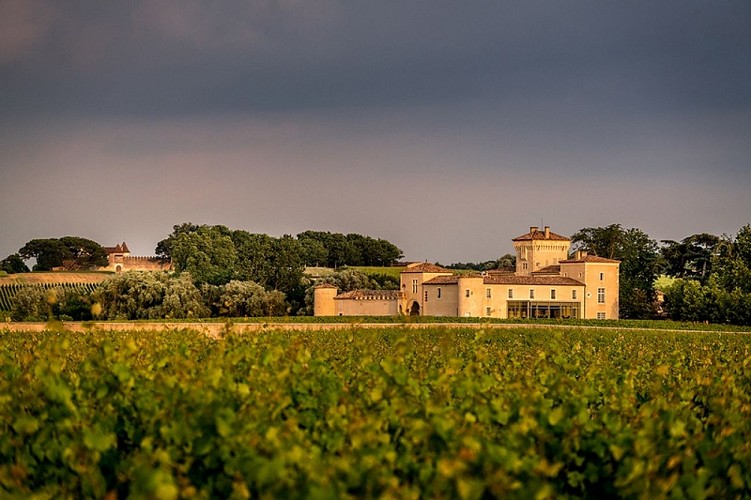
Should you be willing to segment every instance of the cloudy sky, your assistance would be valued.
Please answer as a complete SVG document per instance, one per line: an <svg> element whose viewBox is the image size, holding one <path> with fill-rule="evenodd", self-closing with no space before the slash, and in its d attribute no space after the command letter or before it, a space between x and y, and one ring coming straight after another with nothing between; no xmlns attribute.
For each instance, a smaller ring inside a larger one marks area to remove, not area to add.
<svg viewBox="0 0 751 500"><path fill-rule="evenodd" d="M0 4L0 259L34 238L79 235L110 246L125 239L135 254L149 255L175 224L186 222L216 224L279 236L309 229L365 234L388 239L404 250L407 259L443 262L490 260L512 250L510 239L526 232L531 225L550 225L555 232L569 236L581 228L617 223L642 229L655 239L679 239L697 232L733 234L751 219L751 4L747 1L413 1L303 0L211 2L182 0L115 2L86 1L2 0Z"/></svg>

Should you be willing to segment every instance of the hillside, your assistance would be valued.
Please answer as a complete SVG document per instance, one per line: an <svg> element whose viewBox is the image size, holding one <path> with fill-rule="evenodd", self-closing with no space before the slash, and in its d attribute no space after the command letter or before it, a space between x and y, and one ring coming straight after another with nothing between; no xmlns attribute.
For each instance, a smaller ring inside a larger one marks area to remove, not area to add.
<svg viewBox="0 0 751 500"><path fill-rule="evenodd" d="M25 284L32 285L58 283L83 284L96 284L102 282L114 273L108 272L33 272L31 273L24 273L14 274L4 277L0 277L0 285L19 284Z"/></svg>

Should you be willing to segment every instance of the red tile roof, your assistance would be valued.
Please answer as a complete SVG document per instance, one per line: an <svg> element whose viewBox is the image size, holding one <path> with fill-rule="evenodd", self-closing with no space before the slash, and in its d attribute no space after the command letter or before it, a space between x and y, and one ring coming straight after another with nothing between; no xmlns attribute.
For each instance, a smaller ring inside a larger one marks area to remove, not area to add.
<svg viewBox="0 0 751 500"><path fill-rule="evenodd" d="M572 278L557 276L519 276L514 275L510 276L486 276L484 280L484 284L497 284L520 285L549 285L582 286L584 284Z"/></svg>
<svg viewBox="0 0 751 500"><path fill-rule="evenodd" d="M401 292L397 290L352 290L354 291L344 292L334 297L335 300L398 300L401 296Z"/></svg>
<svg viewBox="0 0 751 500"><path fill-rule="evenodd" d="M601 257L593 255L588 255L577 259L573 259L563 260L559 263L620 263L620 261Z"/></svg>
<svg viewBox="0 0 751 500"><path fill-rule="evenodd" d="M418 263L409 265L408 267L401 271L401 273L449 273L453 272L449 270L431 263Z"/></svg>
<svg viewBox="0 0 751 500"><path fill-rule="evenodd" d="M570 241L570 239L564 236L551 232L549 232L549 237L546 238L545 231L535 228L534 230L525 234L512 239L512 241L520 241L543 240Z"/></svg>
<svg viewBox="0 0 751 500"><path fill-rule="evenodd" d="M575 286L583 286L583 283L571 278L558 276L527 276L505 275L487 275L483 277L483 284L520 285L552 285ZM460 276L439 276L424 283L424 285L440 285L457 284Z"/></svg>
<svg viewBox="0 0 751 500"><path fill-rule="evenodd" d="M543 274L560 274L560 265L549 265L531 273L532 275Z"/></svg>

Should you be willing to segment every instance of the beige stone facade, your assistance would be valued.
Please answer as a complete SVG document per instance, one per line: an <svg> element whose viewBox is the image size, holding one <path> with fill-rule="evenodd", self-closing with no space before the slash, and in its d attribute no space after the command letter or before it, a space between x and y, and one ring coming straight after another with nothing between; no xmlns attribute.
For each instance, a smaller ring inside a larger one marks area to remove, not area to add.
<svg viewBox="0 0 751 500"><path fill-rule="evenodd" d="M163 259L159 257L151 256L132 256L126 243L125 242L118 244L114 247L103 247L108 257L108 265L97 270L104 271L109 271L118 273L128 271L167 271L172 269L171 263L169 259Z"/></svg>
<svg viewBox="0 0 751 500"><path fill-rule="evenodd" d="M355 315L370 316L415 315L490 318L618 319L619 261L579 253L569 259L570 239L551 232L548 226L541 231L536 227L531 227L529 233L513 239L517 257L516 273L492 271L480 274L455 274L451 271L429 263L412 264L401 272L399 291L379 291L359 290L336 295L329 289L315 288L315 315Z"/></svg>

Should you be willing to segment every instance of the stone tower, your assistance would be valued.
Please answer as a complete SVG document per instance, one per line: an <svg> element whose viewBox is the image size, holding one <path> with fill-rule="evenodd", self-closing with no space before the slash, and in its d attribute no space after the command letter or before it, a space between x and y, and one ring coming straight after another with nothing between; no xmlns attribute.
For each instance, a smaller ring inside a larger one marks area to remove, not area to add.
<svg viewBox="0 0 751 500"><path fill-rule="evenodd" d="M548 266L557 265L561 261L567 259L570 246L570 239L566 237L551 232L549 226L545 226L541 232L537 226L530 226L530 232L513 239L516 256L516 274L520 276L528 276L532 273Z"/></svg>

